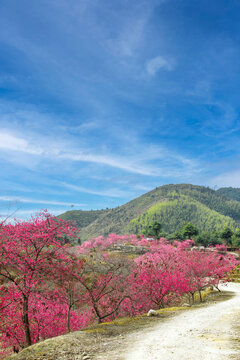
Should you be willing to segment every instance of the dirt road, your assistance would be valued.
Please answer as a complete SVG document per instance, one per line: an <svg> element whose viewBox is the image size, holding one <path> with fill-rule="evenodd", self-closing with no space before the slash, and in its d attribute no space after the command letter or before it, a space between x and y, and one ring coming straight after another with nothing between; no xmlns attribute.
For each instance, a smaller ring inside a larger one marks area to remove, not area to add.
<svg viewBox="0 0 240 360"><path fill-rule="evenodd" d="M124 356L124 360L190 360L194 359L209 360L215 360L240 359L240 338L239 334L240 314L240 284L229 283L228 285L220 287L222 290L235 291L235 296L228 300L205 307L187 311L155 327L150 331L148 330L133 336Z"/></svg>

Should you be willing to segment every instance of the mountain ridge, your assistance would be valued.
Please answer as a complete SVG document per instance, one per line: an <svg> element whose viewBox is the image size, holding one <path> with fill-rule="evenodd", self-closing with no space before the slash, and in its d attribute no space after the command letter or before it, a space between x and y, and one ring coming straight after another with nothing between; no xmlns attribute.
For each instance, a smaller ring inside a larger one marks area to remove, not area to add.
<svg viewBox="0 0 240 360"><path fill-rule="evenodd" d="M223 187L219 189L216 191L223 195L233 200L240 201L240 188L228 187Z"/></svg>
<svg viewBox="0 0 240 360"><path fill-rule="evenodd" d="M221 230L227 226L232 228L236 228L240 222L240 202L221 194L220 189L216 191L206 187L189 184L171 184L158 187L116 208L96 211L91 218L86 220L86 226L81 225L81 220L76 224L80 229L80 236L83 241L91 237L96 237L101 235L105 236L111 233L115 233L120 234L132 232L139 233L143 227L134 228L133 224L144 218L148 218L147 213L151 212L151 217L162 224L163 230L168 232L177 231L184 223L189 221L194 223L199 218L198 225L201 230L205 231L210 229L215 230ZM59 216L62 218L73 219L69 211ZM79 209L79 215L87 217L88 212ZM74 210L75 219L78 218L78 210ZM159 207L159 204L165 204ZM168 226L171 222L172 226ZM158 205L155 209L153 207Z"/></svg>

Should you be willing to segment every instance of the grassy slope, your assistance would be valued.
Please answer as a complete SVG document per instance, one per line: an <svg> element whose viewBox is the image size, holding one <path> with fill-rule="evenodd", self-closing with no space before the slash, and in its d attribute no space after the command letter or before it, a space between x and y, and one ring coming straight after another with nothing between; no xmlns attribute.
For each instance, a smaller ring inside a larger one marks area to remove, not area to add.
<svg viewBox="0 0 240 360"><path fill-rule="evenodd" d="M101 235L106 235L113 232L119 234L127 232L130 221L145 213L153 206L159 203L179 199L179 201L183 201L185 196L190 200L194 200L198 202L198 209L200 204L205 205L205 210L209 209L229 217L238 222L240 221L240 203L232 200L211 189L199 186L184 184L180 184L178 185L165 185L157 188L121 206L110 210L107 210L99 214L97 218L87 226L83 227L83 225L78 222L81 230L80 233L82 240L86 240L90 237L95 237ZM217 216L216 221L220 221L221 224L224 218ZM179 227L181 222L181 218L174 231ZM209 216L210 212L206 212L206 216ZM166 218L166 222L171 220ZM187 221L191 221L189 218Z"/></svg>

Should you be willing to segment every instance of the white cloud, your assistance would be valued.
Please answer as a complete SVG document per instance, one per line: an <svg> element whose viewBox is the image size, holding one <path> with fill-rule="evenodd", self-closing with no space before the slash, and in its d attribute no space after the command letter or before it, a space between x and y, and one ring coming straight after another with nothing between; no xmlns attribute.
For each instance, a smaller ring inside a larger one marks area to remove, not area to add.
<svg viewBox="0 0 240 360"><path fill-rule="evenodd" d="M153 12L156 5L154 1L148 0L127 2L126 11L122 13L118 13L116 19L116 14L113 14L113 18L115 21L114 25L117 30L117 34L106 40L106 45L109 51L121 59L123 58L127 58L136 56L137 51L143 45L144 41L144 37L145 29ZM108 34L110 33L106 34L106 38L110 35Z"/></svg>
<svg viewBox="0 0 240 360"><path fill-rule="evenodd" d="M168 149L162 146L154 145L150 145L143 147L137 139L132 145L130 152L119 155L111 153L111 149L106 146L99 149L93 146L86 148L84 141L81 148L72 137L64 139L60 137L45 136L38 134L29 134L19 136L10 130L0 133L0 152L9 155L10 162L14 154L13 162L29 167L34 155L34 167L36 161L45 163L47 158L51 161L58 161L91 163L106 166L125 171L130 173L148 176L176 177L182 176L183 170L185 175L188 173L194 173L198 172L199 166L198 162ZM100 195L116 197L127 196L114 189L110 189L107 193L95 192L96 195ZM30 156L28 160L20 156L21 153ZM87 191L84 188L78 191ZM92 192L95 190L89 190L89 193Z"/></svg>
<svg viewBox="0 0 240 360"><path fill-rule="evenodd" d="M68 159L74 161L79 161L92 163L101 164L116 168L127 171L133 173L137 173L137 174L153 176L154 174L153 169L147 167L142 165L137 166L139 165L134 164L134 161L129 161L127 158L108 155L100 155L88 153L89 154L85 153L75 152L77 153L63 153L58 155L57 157L63 159Z"/></svg>
<svg viewBox="0 0 240 360"><path fill-rule="evenodd" d="M5 131L1 131L0 134L0 149L4 150L19 151L35 155L41 155L43 152L43 150L37 146L36 145L32 146L31 146L27 140L21 137L18 137L10 133Z"/></svg>
<svg viewBox="0 0 240 360"><path fill-rule="evenodd" d="M39 214L40 211L41 213L41 209L34 209L24 210L18 209L20 210L15 212L17 213L13 216L18 218L19 217L18 215L33 215ZM63 209L57 209L59 210L53 209L47 209L48 213L56 216L61 214L65 212L66 212L66 208L61 208ZM44 210L43 208L42 210Z"/></svg>
<svg viewBox="0 0 240 360"><path fill-rule="evenodd" d="M240 170L234 170L232 171L231 171L224 173L212 178L209 182L209 185L214 187L216 186L217 188L224 187L239 187L240 189Z"/></svg>
<svg viewBox="0 0 240 360"><path fill-rule="evenodd" d="M33 209L25 210L17 209L15 212L11 213L1 213L0 216L0 223L2 218L2 220L9 218L21 218L27 215L30 216L34 216L38 214L45 209ZM59 210L53 209L47 209L49 214L57 216L67 211L66 208L62 208L64 209L57 209Z"/></svg>
<svg viewBox="0 0 240 360"><path fill-rule="evenodd" d="M135 20L131 20L128 24L124 24L124 30L121 31L119 36L117 39L111 40L108 41L108 45L111 52L116 54L117 56L124 57L132 57L135 53L138 47L140 46L141 42L143 36L144 28L148 19L148 15L143 17L134 21Z"/></svg>
<svg viewBox="0 0 240 360"><path fill-rule="evenodd" d="M27 198L19 196L0 196L0 201L8 202L23 203L27 203L44 204L60 206L85 206L85 204L80 204L76 203L56 201L46 200L40 200L31 198Z"/></svg>
<svg viewBox="0 0 240 360"><path fill-rule="evenodd" d="M136 165L136 159L130 160L124 156L106 155L99 155L92 151L91 149L87 151L76 148L69 151L67 144L62 143L61 139L48 139L47 146L43 146L47 139L43 139L38 135L30 141L21 136L21 137L15 135L10 132L5 131L0 134L0 151L9 151L20 152L32 155L37 155L49 158L57 159L70 160L76 162L86 162L106 165L112 167L124 170L133 173L144 175L154 175L153 170L141 164ZM40 145L35 145L37 143Z"/></svg>
<svg viewBox="0 0 240 360"><path fill-rule="evenodd" d="M110 197L118 197L116 198L128 197L132 195L128 192L115 189L104 190L100 191L88 189L83 187L70 184L64 182L60 182L60 184L69 189L71 189L80 192L87 193L95 195Z"/></svg>
<svg viewBox="0 0 240 360"><path fill-rule="evenodd" d="M161 69L163 69L169 71L173 70L174 65L172 60L166 58L162 56L158 56L150 60L146 63L146 69L148 73L152 76L155 76L157 72Z"/></svg>

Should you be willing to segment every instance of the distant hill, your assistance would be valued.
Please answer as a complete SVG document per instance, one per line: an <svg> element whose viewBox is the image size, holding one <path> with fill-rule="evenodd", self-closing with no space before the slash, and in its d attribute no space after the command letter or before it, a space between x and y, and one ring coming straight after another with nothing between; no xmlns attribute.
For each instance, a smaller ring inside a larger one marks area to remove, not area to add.
<svg viewBox="0 0 240 360"><path fill-rule="evenodd" d="M67 219L65 220L70 220L74 223L76 227L82 228L86 227L93 222L101 215L109 211L110 210L92 210L88 211L80 210L71 210L73 211L68 211L58 216L58 218Z"/></svg>
<svg viewBox="0 0 240 360"><path fill-rule="evenodd" d="M225 187L218 189L217 192L233 200L239 201L240 203L240 188L226 187Z"/></svg>
<svg viewBox="0 0 240 360"><path fill-rule="evenodd" d="M161 223L164 231L168 233L173 233L185 224L185 223L190 222L197 226L200 229L206 231L217 231L222 229L227 226L234 228L236 225L235 221L231 218L223 215L211 209L199 202L190 198L190 197L179 196L178 198L157 204L151 207L147 212L132 220L128 228L129 232L142 234L146 228L154 221L157 221Z"/></svg>
<svg viewBox="0 0 240 360"><path fill-rule="evenodd" d="M180 184L176 185L165 185L157 188L119 207L113 209L93 211L69 211L60 216L75 221L80 230L80 235L82 240L101 235L105 236L111 233L121 234L130 232L141 233L143 227L153 220L159 221L163 225L163 230L170 233L178 230L185 222L191 222L199 227L201 230L208 231L220 230L227 226L234 228L240 223L240 202L232 200L218 192L205 187L188 184Z"/></svg>

